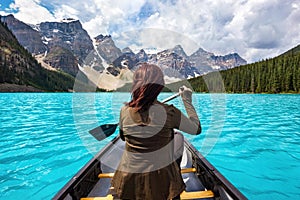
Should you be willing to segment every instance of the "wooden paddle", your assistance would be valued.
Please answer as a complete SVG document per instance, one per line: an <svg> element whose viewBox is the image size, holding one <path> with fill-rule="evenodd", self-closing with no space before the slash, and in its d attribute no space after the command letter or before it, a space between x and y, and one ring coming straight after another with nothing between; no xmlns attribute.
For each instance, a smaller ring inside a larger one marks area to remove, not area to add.
<svg viewBox="0 0 300 200"><path fill-rule="evenodd" d="M89 133L95 137L98 141L100 141L108 137L114 133L118 125L118 123L114 124L107 124L101 125L89 131ZM173 99L179 96L180 96L181 92L179 92L163 100L162 103L165 103L172 100Z"/></svg>

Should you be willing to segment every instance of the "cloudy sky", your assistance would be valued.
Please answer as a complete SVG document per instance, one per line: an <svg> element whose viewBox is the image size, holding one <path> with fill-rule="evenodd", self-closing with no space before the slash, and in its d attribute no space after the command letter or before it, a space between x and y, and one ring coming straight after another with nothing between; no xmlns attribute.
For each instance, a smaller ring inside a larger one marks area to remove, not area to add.
<svg viewBox="0 0 300 200"><path fill-rule="evenodd" d="M14 14L16 18L27 23L36 24L45 21L59 21L64 18L70 18L79 19L92 38L100 34L110 34L120 48L134 38L135 34L144 32L143 41L149 40L149 47L151 47L151 40L160 43L162 48L166 45L175 45L175 43L181 43L188 54L192 53L195 45L215 54L220 55L236 52L249 62L252 62L267 58L273 57L300 44L300 0L159 0L85 0L81 1L75 0L69 0L65 1L57 0L0 0L0 15ZM160 37L154 37L155 33ZM181 37L180 40L175 39Z"/></svg>

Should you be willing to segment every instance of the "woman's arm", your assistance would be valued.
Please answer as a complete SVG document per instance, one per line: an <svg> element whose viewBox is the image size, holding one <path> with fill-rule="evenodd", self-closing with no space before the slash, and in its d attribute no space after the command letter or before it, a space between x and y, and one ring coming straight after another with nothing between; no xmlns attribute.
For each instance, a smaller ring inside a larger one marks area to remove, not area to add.
<svg viewBox="0 0 300 200"><path fill-rule="evenodd" d="M194 107L192 104L192 90L184 86L183 85L183 89L181 92L182 101L183 101L188 117L183 114L183 113L179 111L180 113L180 121L178 129L182 131L187 133L196 135L200 134L202 130L200 121Z"/></svg>

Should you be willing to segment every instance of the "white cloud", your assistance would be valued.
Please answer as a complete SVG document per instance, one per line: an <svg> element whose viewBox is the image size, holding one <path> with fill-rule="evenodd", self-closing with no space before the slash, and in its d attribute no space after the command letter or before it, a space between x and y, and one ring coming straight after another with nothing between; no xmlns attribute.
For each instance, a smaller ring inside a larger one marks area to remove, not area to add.
<svg viewBox="0 0 300 200"><path fill-rule="evenodd" d="M54 11L56 12L54 14L56 19L73 18L78 19L79 11L67 5L60 5L62 6L58 9Z"/></svg>
<svg viewBox="0 0 300 200"><path fill-rule="evenodd" d="M10 9L15 10L17 10L17 13L14 14L16 18L17 18L27 23L29 23L34 24L39 23L42 21L50 21L55 20L55 19L51 13L44 7L40 5L40 1L38 0L15 0L15 2L11 4L10 5Z"/></svg>
<svg viewBox="0 0 300 200"><path fill-rule="evenodd" d="M173 5L159 4L159 13L149 18L146 22L148 27L166 28L187 35L205 49L218 54L224 54L232 52L237 52L243 57L252 62L264 58L277 55L300 43L299 27L300 23L295 19L299 18L299 7L300 1L261 0L259 1L234 1L236 0L218 1L205 0L199 1L179 1Z"/></svg>
<svg viewBox="0 0 300 200"><path fill-rule="evenodd" d="M123 38L125 41L118 41L118 44L124 45L133 39L141 38L142 42L148 45L153 44L153 40L160 46L172 46L171 42L174 42L174 47L178 41L184 43L184 49L188 49L188 45L193 46L193 50L195 44L211 52L218 54L225 54L233 52L237 52L245 59L250 62L278 55L300 43L300 25L299 21L300 15L300 0L258 0L260 1L246 0L239 1L233 0L225 0L221 1L209 0L183 0L167 1L143 0L139 1L125 0L121 1L117 0L87 0L83 1L73 0L62 2L58 0L46 1L48 0L16 0L10 7L19 11L14 15L19 19L29 23L37 23L43 21L52 21L67 17L78 19L82 22L83 26L89 33L93 37L99 34L109 34L113 36L113 39ZM145 37L124 38L125 33L131 33L135 36L141 29ZM141 15L141 8L147 3L147 14ZM132 46L139 45L141 41L131 42ZM41 5L47 5L50 11ZM174 35L168 38L168 34ZM150 33L146 34L147 29Z"/></svg>
<svg viewBox="0 0 300 200"><path fill-rule="evenodd" d="M145 22L145 26L158 28L167 29L186 35L191 40L195 41L199 46L209 51L219 54L224 54L239 50L236 46L231 46L227 44L229 43L237 45L241 43L237 41L235 33L231 31L230 27L228 26L234 18L235 10L237 6L236 1L220 3L216 3L216 1L179 1L173 5L158 4L158 12L152 16Z"/></svg>
<svg viewBox="0 0 300 200"><path fill-rule="evenodd" d="M158 28L142 28L140 29L133 29L124 31L119 35L115 36L115 40L118 46L122 48L129 46L133 50L139 50L143 48L154 48L158 50L162 50L172 48L177 44L181 44L188 55L194 52L199 48L198 44L187 36L177 32L169 30Z"/></svg>
<svg viewBox="0 0 300 200"><path fill-rule="evenodd" d="M237 30L237 37L244 45L241 46L241 52L245 52L245 56L247 60L252 61L264 58L275 56L297 45L300 41L299 28L300 23L292 20L289 16L300 12L299 8L297 9L293 8L291 1L269 0L262 0L258 1L248 1L239 8L232 24L231 30ZM290 34L296 34L293 36Z"/></svg>
<svg viewBox="0 0 300 200"><path fill-rule="evenodd" d="M111 34L107 32L108 22L107 24L102 16L96 16L96 17L87 22L83 23L83 28L85 28L88 32L89 34L92 38L100 34L104 34L106 35Z"/></svg>

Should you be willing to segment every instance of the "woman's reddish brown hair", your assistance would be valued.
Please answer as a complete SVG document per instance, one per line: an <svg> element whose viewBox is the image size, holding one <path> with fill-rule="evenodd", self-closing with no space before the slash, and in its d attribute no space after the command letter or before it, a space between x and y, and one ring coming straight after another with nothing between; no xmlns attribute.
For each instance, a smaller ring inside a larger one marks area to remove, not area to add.
<svg viewBox="0 0 300 200"><path fill-rule="evenodd" d="M131 101L127 104L129 107L133 107L138 112L142 112L148 110L164 87L164 77L162 72L160 68L154 64L142 63L139 68L135 71L133 78L132 93L132 97Z"/></svg>

